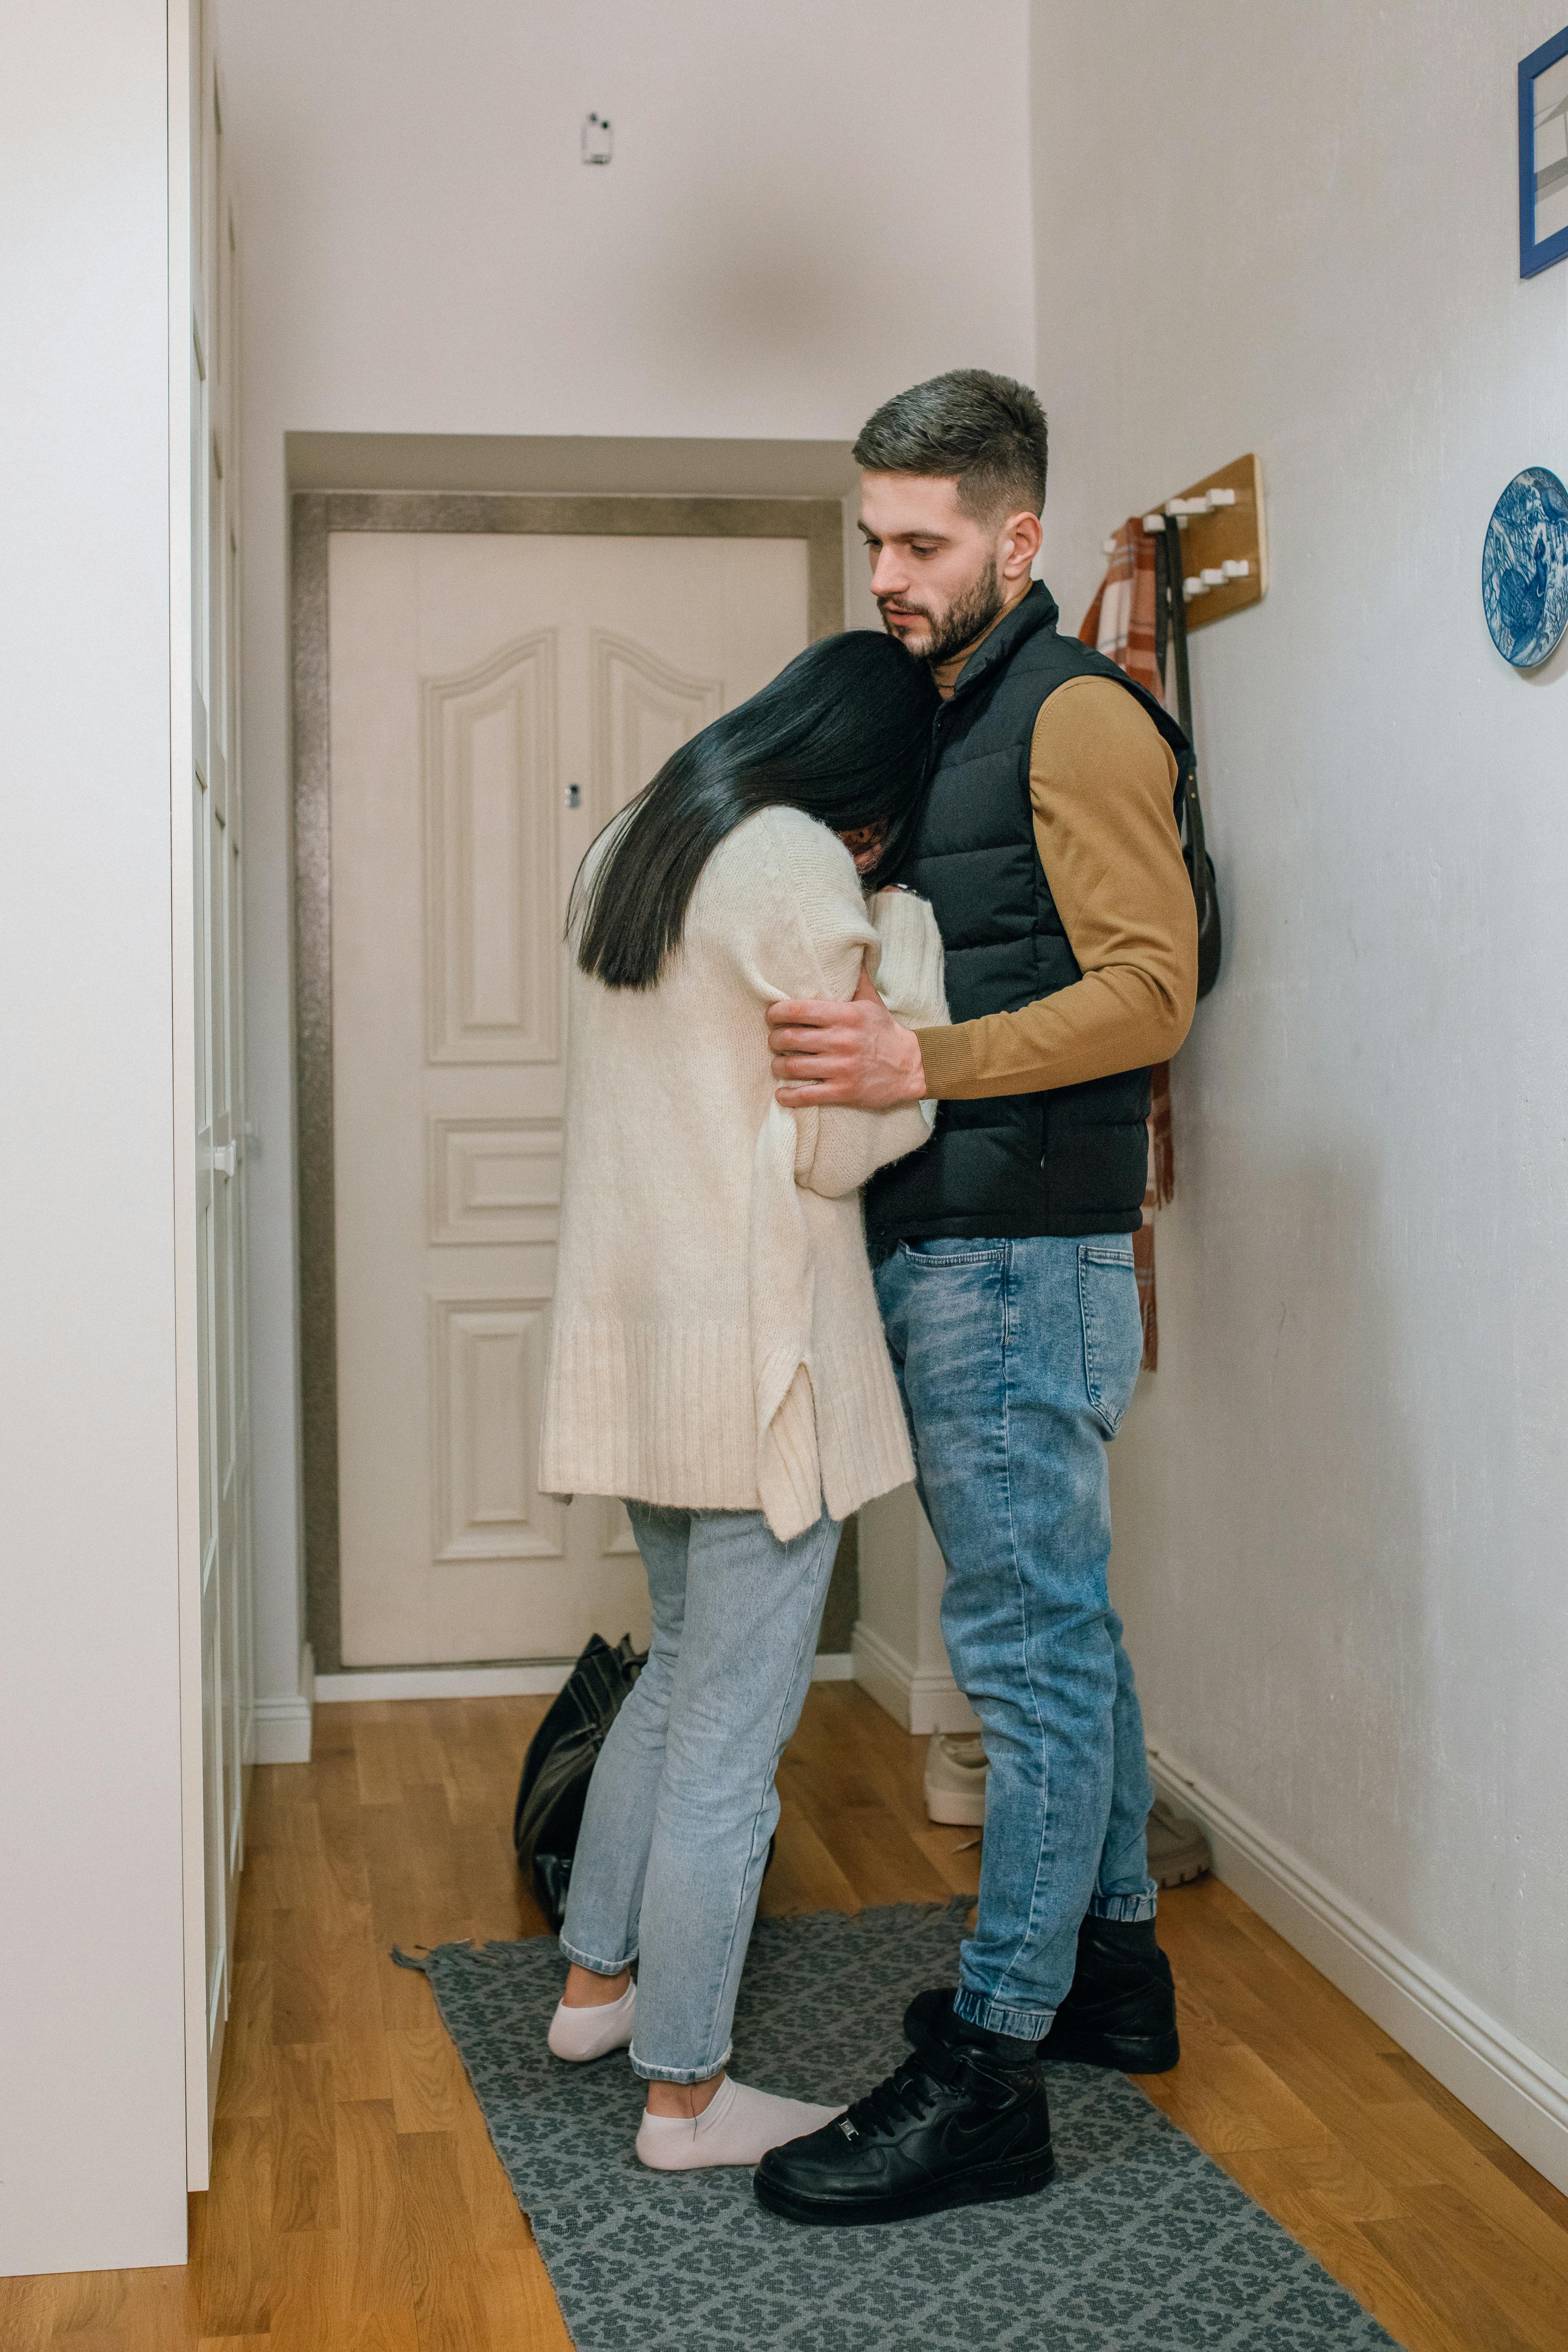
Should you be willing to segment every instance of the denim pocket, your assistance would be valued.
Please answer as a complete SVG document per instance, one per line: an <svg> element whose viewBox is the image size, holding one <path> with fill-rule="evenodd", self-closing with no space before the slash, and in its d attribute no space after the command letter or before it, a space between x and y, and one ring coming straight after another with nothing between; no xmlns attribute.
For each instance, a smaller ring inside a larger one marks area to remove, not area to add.
<svg viewBox="0 0 1568 2352"><path fill-rule="evenodd" d="M938 1239L900 1244L900 1251L911 1264L934 1267L946 1267L999 1262L1005 1255L1006 1244L1004 1241Z"/></svg>
<svg viewBox="0 0 1568 2352"><path fill-rule="evenodd" d="M1086 1243L1078 1249L1078 1270L1088 1402L1109 1435L1114 1436L1132 1395L1142 1355L1142 1332L1131 1246Z"/></svg>

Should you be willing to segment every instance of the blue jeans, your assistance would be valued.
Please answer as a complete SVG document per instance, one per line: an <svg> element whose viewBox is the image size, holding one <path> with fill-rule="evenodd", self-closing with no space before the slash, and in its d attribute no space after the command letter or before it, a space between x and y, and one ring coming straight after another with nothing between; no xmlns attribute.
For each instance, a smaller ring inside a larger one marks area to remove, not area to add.
<svg viewBox="0 0 1568 2352"><path fill-rule="evenodd" d="M1073 1977L1078 1930L1086 1913L1119 1921L1152 1918L1157 1894L1147 1869L1145 1823L1152 1801L1140 1708L1107 1582L1110 1538L1107 1449L1133 1391L1142 1347L1131 1238L1109 1234L1081 1238L933 1240L901 1244L876 1271L879 1298L910 1422L921 1496L948 1565L941 1620L953 1674L979 1717L989 1765L977 1930L962 1947L957 2012L981 2027L1034 2040L1045 2035Z"/></svg>
<svg viewBox="0 0 1568 2352"><path fill-rule="evenodd" d="M632 2066L643 2078L685 2084L706 2080L727 2063L734 2004L778 1809L774 1772L803 1707L840 1529L827 1516L787 1544L773 1537L760 1512L688 1511L626 1504L648 1580L653 1625L649 1657L610 1729L592 1776L570 1883L560 1948L574 1963L608 1976L639 1959Z"/></svg>

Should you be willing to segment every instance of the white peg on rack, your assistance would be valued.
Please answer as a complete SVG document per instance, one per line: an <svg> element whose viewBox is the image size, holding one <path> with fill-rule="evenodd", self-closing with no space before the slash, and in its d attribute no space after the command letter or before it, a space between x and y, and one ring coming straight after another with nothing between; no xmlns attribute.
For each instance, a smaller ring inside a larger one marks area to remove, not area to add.
<svg viewBox="0 0 1568 2352"><path fill-rule="evenodd" d="M1210 488L1206 495L1206 505L1212 509L1235 506L1237 494L1234 488Z"/></svg>
<svg viewBox="0 0 1568 2352"><path fill-rule="evenodd" d="M1145 532L1163 532L1165 526L1165 516L1162 513L1152 513L1144 516L1142 520L1142 528Z"/></svg>
<svg viewBox="0 0 1568 2352"><path fill-rule="evenodd" d="M1102 543L1102 552L1108 557L1116 551L1117 542L1114 535L1106 538Z"/></svg>
<svg viewBox="0 0 1568 2352"><path fill-rule="evenodd" d="M1222 566L1225 578L1231 580L1242 579L1249 576L1250 567L1249 561L1246 559L1226 560Z"/></svg>
<svg viewBox="0 0 1568 2352"><path fill-rule="evenodd" d="M1223 585L1226 578L1226 573L1224 569L1217 567L1205 567L1201 573L1201 578L1205 587L1214 587Z"/></svg>
<svg viewBox="0 0 1568 2352"><path fill-rule="evenodd" d="M1199 575L1189 575L1184 581L1184 592L1186 599L1191 600L1207 592L1207 581Z"/></svg>

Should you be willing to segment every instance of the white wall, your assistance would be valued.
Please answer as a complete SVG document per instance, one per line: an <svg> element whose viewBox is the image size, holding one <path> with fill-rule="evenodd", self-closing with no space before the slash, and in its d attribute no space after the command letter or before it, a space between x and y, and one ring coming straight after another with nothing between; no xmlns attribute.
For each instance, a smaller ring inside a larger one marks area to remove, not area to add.
<svg viewBox="0 0 1568 2352"><path fill-rule="evenodd" d="M849 439L881 396L942 367L972 362L1026 373L1034 347L1024 0L971 0L960 25L944 0L796 0L780 11L710 0L578 0L570 9L516 0L272 0L265 9L221 0L218 37L245 268L247 724L250 1087L264 1147L252 1170L260 1721L294 1687L300 1629L289 1040L283 436L286 431ZM580 164L578 125L591 108L613 121L616 160L603 171Z"/></svg>
<svg viewBox="0 0 1568 2352"><path fill-rule="evenodd" d="M1274 575L1267 601L1194 639L1197 726L1227 931L1226 969L1176 1067L1177 1204L1158 1223L1162 1359L1115 1450L1115 1572L1153 1737L1395 1947L1556 2069L1568 2069L1568 1880L1563 1868L1568 1459L1559 1426L1568 1355L1568 1244L1563 1021L1568 942L1567 648L1532 677L1510 672L1489 645L1478 589L1481 542L1496 495L1526 463L1568 474L1568 268L1521 283L1517 254L1515 65L1557 22L1524 0L1322 0L1310 9L1141 0L1092 9L1055 0L1036 8L1034 79L1041 389L1055 432L1047 567L1076 626L1112 525L1249 448L1263 457Z"/></svg>
<svg viewBox="0 0 1568 2352"><path fill-rule="evenodd" d="M173 1249L165 16L162 0L58 0L9 14L0 102L0 419L9 454L0 604L0 708L5 713L5 856L0 863L0 1002L5 1008L0 1202L6 1256L0 1378L0 1897L6 1989L0 2053L0 2273L182 2262L185 2245Z"/></svg>

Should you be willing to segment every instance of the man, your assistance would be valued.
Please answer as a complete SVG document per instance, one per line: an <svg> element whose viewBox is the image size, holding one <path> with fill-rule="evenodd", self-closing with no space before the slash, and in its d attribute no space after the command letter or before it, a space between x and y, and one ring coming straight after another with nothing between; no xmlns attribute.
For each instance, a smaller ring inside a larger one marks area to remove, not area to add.
<svg viewBox="0 0 1568 2352"><path fill-rule="evenodd" d="M1161 708L1111 663L1057 630L1057 605L1032 576L1045 493L1047 421L1027 387L965 369L912 388L879 408L856 443L873 591L888 630L930 664L941 694L927 804L903 880L932 901L945 945L952 1028L905 1031L865 982L852 1003L784 1003L769 1010L781 1103L877 1108L933 1096L942 1106L931 1144L872 1181L865 1208L881 1310L910 1423L922 1499L948 1564L942 1620L954 1674L981 1718L990 1766L977 1928L962 1947L959 1985L921 1994L904 2020L915 2053L836 2124L763 2159L756 2193L772 2209L805 2221L874 2221L1033 2189L1053 2169L1041 2055L1152 2073L1178 2058L1173 1979L1156 1938L1143 1829L1151 1801L1138 1700L1107 1586L1110 1528L1106 1448L1131 1396L1142 1349L1131 1244L1145 1189L1149 1066L1182 1044L1195 1003L1197 925L1174 813L1184 738Z"/></svg>

